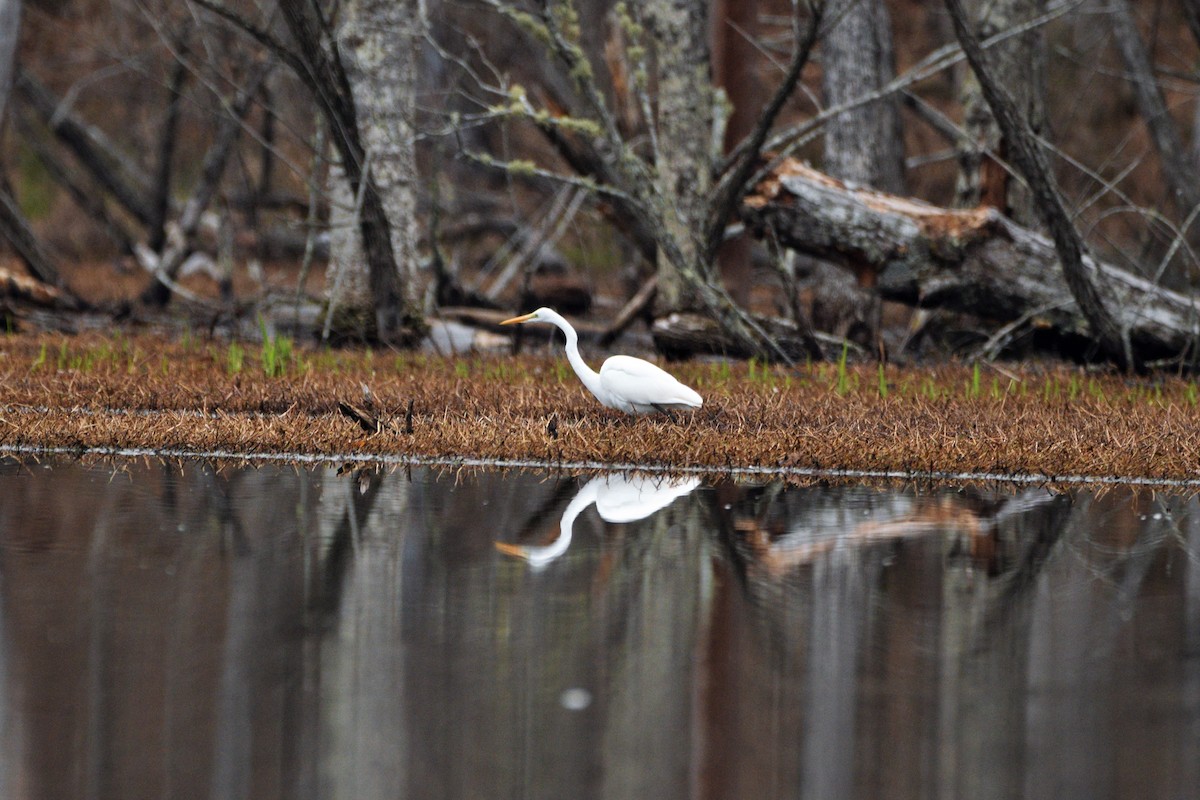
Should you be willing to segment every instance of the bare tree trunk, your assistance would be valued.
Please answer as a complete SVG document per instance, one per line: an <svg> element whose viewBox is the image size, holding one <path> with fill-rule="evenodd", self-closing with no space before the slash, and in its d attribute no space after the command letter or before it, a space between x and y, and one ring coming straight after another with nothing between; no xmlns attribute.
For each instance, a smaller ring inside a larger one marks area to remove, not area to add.
<svg viewBox="0 0 1200 800"><path fill-rule="evenodd" d="M976 36L972 31L960 0L945 0L958 39L1003 135L1012 148L1012 161L1030 185L1036 206L1054 241L1067 285L1102 349L1128 370L1136 367L1127 332L1122 330L1106 306L1085 268L1083 245L1059 194L1042 151L1033 138L1007 90L994 80Z"/></svg>
<svg viewBox="0 0 1200 800"><path fill-rule="evenodd" d="M329 198L330 252L329 267L326 274L326 291L331 315L337 315L339 320L346 320L354 309L371 308L373 302L367 265L364 257L357 225L356 197L341 165L334 162L328 171L327 190ZM339 334L346 334L345 325L338 321Z"/></svg>
<svg viewBox="0 0 1200 800"><path fill-rule="evenodd" d="M710 77L708 3L685 0L646 0L644 10L656 47L658 103L655 125L656 189L663 208L665 232L679 252L674 259L660 247L657 270L658 282L656 309L659 314L698 306L698 300L689 290L680 269L693 268L703 280L710 280L711 265L707 261L703 239L708 213L708 194L712 183L713 125L714 104Z"/></svg>
<svg viewBox="0 0 1200 800"><path fill-rule="evenodd" d="M169 284L174 281L181 266L193 248L193 241L201 223L204 214L216 193L223 173L241 132L242 122L248 111L261 83L273 65L272 58L254 68L244 87L238 90L229 108L229 114L218 131L211 147L205 156L198 182L181 213L179 222L180 234L179 241L170 243L160 254L154 270L155 276L141 294L141 300L149 305L164 306L170 298Z"/></svg>
<svg viewBox="0 0 1200 800"><path fill-rule="evenodd" d="M1200 171L1185 147L1182 137L1167 109L1164 97L1155 77L1153 65L1136 25L1133 9L1128 0L1110 0L1106 5L1115 42L1129 73L1139 108L1162 164L1163 173L1179 212L1180 217L1186 219L1200 203ZM1196 242L1195 236L1188 239Z"/></svg>
<svg viewBox="0 0 1200 800"><path fill-rule="evenodd" d="M154 252L161 253L166 245L167 235L166 227L170 212L172 163L175 150L182 103L182 90L189 71L186 61L188 32L186 28L175 38L174 47L178 55L169 80L166 114L160 135L151 209L153 214L150 226L148 246Z"/></svg>
<svg viewBox="0 0 1200 800"><path fill-rule="evenodd" d="M759 0L714 0L712 69L714 84L723 89L730 108L730 114L725 126L722 151L727 154L752 132L764 101L763 88L754 69L757 55L752 37L758 32ZM747 304L752 283L752 241L748 236L742 235L722 243L716 254L721 280L735 302L743 306Z"/></svg>
<svg viewBox="0 0 1200 800"><path fill-rule="evenodd" d="M823 88L827 104L835 105L854 100L880 88L894 77L894 58L890 18L882 0L830 0L824 17L833 23L823 40L822 55ZM905 193L904 146L898 106L894 98L874 102L840 114L827 124L825 138L825 170L837 178L871 186L896 194Z"/></svg>
<svg viewBox="0 0 1200 800"><path fill-rule="evenodd" d="M997 159L1005 160L1008 149L973 72L966 69L961 90L964 113L964 125L972 145L959 152L960 170L956 202L961 207L985 205L999 209L1023 226L1031 227L1038 223L1030 192L1018 181L1013 180ZM988 52L999 83L1009 88L1020 114L1036 136L1046 130L1044 94L1045 45L1041 30L1037 28L993 46ZM981 39L987 39L1044 12L1045 0L970 0L968 6L978 21L977 33Z"/></svg>
<svg viewBox="0 0 1200 800"><path fill-rule="evenodd" d="M19 35L22 5L21 0L0 0L0 131L2 127L8 100L12 87L15 71L16 51Z"/></svg>

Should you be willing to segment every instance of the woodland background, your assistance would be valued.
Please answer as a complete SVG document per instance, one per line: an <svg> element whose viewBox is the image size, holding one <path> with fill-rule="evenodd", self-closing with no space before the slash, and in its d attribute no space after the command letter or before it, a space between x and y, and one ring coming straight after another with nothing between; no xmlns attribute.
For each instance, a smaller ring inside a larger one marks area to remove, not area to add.
<svg viewBox="0 0 1200 800"><path fill-rule="evenodd" d="M0 307L10 328L201 318L214 327L263 318L319 337L415 344L435 320L454 319L482 326L543 303L582 317L584 335L608 343L625 331L672 356L712 351L782 360L825 357L844 349L893 359L954 353L986 358L1055 354L1139 367L1192 368L1200 326L1194 302L1200 189L1199 0L796 1L478 1L0 0L0 261L5 288Z"/></svg>

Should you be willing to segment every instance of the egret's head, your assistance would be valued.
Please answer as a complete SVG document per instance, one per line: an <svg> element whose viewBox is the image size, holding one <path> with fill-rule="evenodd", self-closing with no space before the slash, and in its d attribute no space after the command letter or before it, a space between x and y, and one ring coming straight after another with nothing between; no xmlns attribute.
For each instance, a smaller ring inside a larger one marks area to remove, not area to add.
<svg viewBox="0 0 1200 800"><path fill-rule="evenodd" d="M559 537L555 542L545 546L521 546L500 542L494 542L495 546L498 551L508 556L519 558L526 561L532 569L539 570L560 557L568 548L571 538L569 534Z"/></svg>
<svg viewBox="0 0 1200 800"><path fill-rule="evenodd" d="M528 559L529 556L528 552L530 548L526 546L520 546L497 541L494 544L496 550L508 556Z"/></svg>
<svg viewBox="0 0 1200 800"><path fill-rule="evenodd" d="M546 322L550 321L548 314L553 313L550 309L543 307L530 313L503 321L499 324L506 325L530 322Z"/></svg>

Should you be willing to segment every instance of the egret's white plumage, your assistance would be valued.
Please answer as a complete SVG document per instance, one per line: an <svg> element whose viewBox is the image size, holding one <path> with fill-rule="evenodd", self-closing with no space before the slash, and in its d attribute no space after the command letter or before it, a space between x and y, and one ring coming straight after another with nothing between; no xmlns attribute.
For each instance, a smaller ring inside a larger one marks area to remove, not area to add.
<svg viewBox="0 0 1200 800"><path fill-rule="evenodd" d="M566 335L566 354L571 365L583 384L603 405L631 414L643 414L658 411L668 412L674 409L699 409L703 402L699 394L654 364L632 356L616 355L608 358L597 373L588 366L579 353L577 333L567 320L551 309L542 307L529 314L506 320L500 324L543 322L557 326Z"/></svg>

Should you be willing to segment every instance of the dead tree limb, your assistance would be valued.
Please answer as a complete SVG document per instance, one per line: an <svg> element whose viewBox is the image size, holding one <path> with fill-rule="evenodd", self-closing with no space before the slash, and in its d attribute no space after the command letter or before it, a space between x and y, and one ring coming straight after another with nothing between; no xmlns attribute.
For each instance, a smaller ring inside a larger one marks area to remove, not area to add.
<svg viewBox="0 0 1200 800"><path fill-rule="evenodd" d="M98 191L80 172L67 166L47 143L34 130L34 123L28 120L27 112L14 115L15 127L22 137L24 143L36 156L52 180L64 188L78 207L84 211L116 245L122 255L134 255L135 236L113 212L105 201L103 192Z"/></svg>
<svg viewBox="0 0 1200 800"><path fill-rule="evenodd" d="M1131 4L1126 0L1111 0L1107 5L1113 38L1129 73L1129 78L1141 113L1163 166L1163 177L1170 189L1181 219L1185 219L1200 203L1200 171L1186 150L1182 136L1168 110L1166 102L1155 75L1154 65L1138 30Z"/></svg>
<svg viewBox="0 0 1200 800"><path fill-rule="evenodd" d="M184 208L178 223L179 233L177 241L171 242L159 256L153 281L142 293L141 298L146 304L164 306L171 295L170 284L174 282L180 267L193 248L192 242L197 232L204 213L216 192L222 175L242 128L242 121L248 112L260 85L274 64L274 58L270 57L257 65L243 87L239 89L203 162L200 177Z"/></svg>
<svg viewBox="0 0 1200 800"><path fill-rule="evenodd" d="M1015 104L1007 90L993 79L979 43L960 0L944 0L958 40L1002 134L1011 147L1011 161L1029 184L1038 213L1052 235L1067 286L1103 350L1126 369L1135 369L1132 350L1127 333L1118 324L1094 285L1084 263L1084 247L1058 192L1043 154L1031 134L1025 121L1017 113Z"/></svg>
<svg viewBox="0 0 1200 800"><path fill-rule="evenodd" d="M606 346L612 344L630 324L645 312L652 302L657 288L657 276L651 276L627 303L622 308L609 326L601 335L599 339L599 345Z"/></svg>
<svg viewBox="0 0 1200 800"><path fill-rule="evenodd" d="M176 56L168 85L168 98L165 117L160 134L152 197L150 209L152 213L150 224L148 247L154 252L161 253L166 243L171 193L172 158L175 151L179 121L182 107L182 90L188 74L186 57L188 45L188 31L186 26L175 38L172 49Z"/></svg>
<svg viewBox="0 0 1200 800"><path fill-rule="evenodd" d="M18 274L0 267L0 300L12 300L48 308L73 310L79 307L77 300L66 291L26 276Z"/></svg>
<svg viewBox="0 0 1200 800"><path fill-rule="evenodd" d="M772 173L743 204L742 215L751 229L759 234L769 229L783 246L840 263L854 270L874 270L878 288L884 298L920 306L965 312L1003 324L1035 312L1038 324L1087 349L1093 329L1077 303L1062 271L1055 243L1043 235L1020 226L990 208L955 210L867 189L856 189L791 159ZM1116 312L1114 324L1128 331L1134 354L1141 360L1181 358L1191 363L1200 360L1200 300L1163 288L1148 280L1084 254L1080 265L1088 282L1104 285Z"/></svg>
<svg viewBox="0 0 1200 800"><path fill-rule="evenodd" d="M45 252L20 209L6 179L0 175L0 236L9 242L31 274L40 281L51 286L60 287L62 283L60 275L49 255Z"/></svg>
<svg viewBox="0 0 1200 800"><path fill-rule="evenodd" d="M729 159L728 167L715 186L705 238L705 245L710 257L714 257L723 237L724 230L730 218L734 216L741 199L750 188L765 142L783 107L795 88L817 40L821 22L823 5L813 2L807 29L801 32L798 21L794 20L795 47L784 78L759 116L752 131L734 150Z"/></svg>
<svg viewBox="0 0 1200 800"><path fill-rule="evenodd" d="M57 98L31 74L19 69L16 85L16 92L37 114L42 121L72 153L103 189L113 197L144 226L151 226L154 215L148 199L151 195L149 189L150 181L136 172L132 164L117 151L98 130L75 117Z"/></svg>

